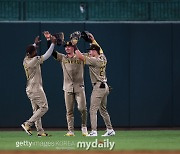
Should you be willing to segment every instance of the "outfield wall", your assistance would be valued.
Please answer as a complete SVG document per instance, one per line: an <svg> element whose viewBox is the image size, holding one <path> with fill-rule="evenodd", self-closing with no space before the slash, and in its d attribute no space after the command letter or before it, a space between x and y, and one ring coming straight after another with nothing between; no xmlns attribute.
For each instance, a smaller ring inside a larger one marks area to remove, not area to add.
<svg viewBox="0 0 180 154"><path fill-rule="evenodd" d="M33 43L35 35L40 35L42 41L39 53L44 53L46 49L46 42L41 31L48 30L53 33L63 31L67 40L72 32L78 30L82 31L87 30L93 33L96 39L102 47L108 59L107 74L109 84L114 88L108 99L108 110L111 116L112 124L117 127L161 127L166 126L171 127L180 126L180 48L180 24L178 23L98 23L83 22L65 23L28 22L24 23L6 22L0 22L0 40L1 44L0 61L0 92L1 96L0 105L0 127L19 127L21 123L29 117L32 112L31 105L26 95L25 90L26 80L22 64L25 53L25 49L28 44ZM62 87L63 79L62 70L60 64L51 58L43 64L42 69L43 81L44 89L48 98L49 108L48 113L44 116L43 121L45 127L66 127L66 115ZM87 99L87 104L88 110L91 90L92 90L87 67L85 67L85 79ZM80 126L80 115L75 106L75 126ZM81 40L78 46L82 52L89 46ZM104 127L103 119L99 115L98 122L99 127ZM56 47L57 50L64 52L63 47ZM90 126L89 115L88 116L88 126Z"/></svg>
<svg viewBox="0 0 180 154"><path fill-rule="evenodd" d="M55 20L62 21L180 21L180 14L179 12L180 8L180 4L179 0L0 0L0 21L57 21Z"/></svg>

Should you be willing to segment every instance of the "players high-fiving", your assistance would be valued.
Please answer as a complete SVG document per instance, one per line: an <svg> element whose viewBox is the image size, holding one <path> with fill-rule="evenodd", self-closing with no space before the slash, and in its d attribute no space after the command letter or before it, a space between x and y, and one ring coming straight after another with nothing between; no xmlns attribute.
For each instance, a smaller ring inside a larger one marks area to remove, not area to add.
<svg viewBox="0 0 180 154"><path fill-rule="evenodd" d="M47 41L48 50L44 55L40 56L37 55L37 46L40 41L37 36L34 44L28 46L26 50L26 55L23 63L25 71L27 78L27 84L26 91L27 95L31 102L33 110L33 114L32 117L21 125L28 135L32 135L31 128L32 125L35 124L38 134L38 136L49 136L42 127L41 118L48 110L48 105L46 97L42 85L41 69L40 65L52 55L56 61L57 60L60 63L63 70L63 74L64 78L63 83L64 96L66 109L66 115L68 128L68 132L64 136L75 136L74 131L74 103L77 102L78 108L81 114L81 130L83 136L97 136L97 111L99 110L102 117L105 123L107 130L103 136L112 136L116 134L112 127L110 117L108 113L106 108L107 104L107 97L109 93L109 87L107 83L106 70L107 60L104 54L102 49L99 45L95 40L93 35L87 31L82 32L78 31L75 32L70 35L70 40L66 42L64 40L64 34L63 32L52 34L47 31L43 32L43 33ZM84 66L86 63L89 67L89 71L93 89L91 96L90 113L91 127L91 131L88 135L87 126L87 112L85 91L84 80ZM81 37L87 42L90 43L90 48L88 49L89 53L81 53L77 46L77 44ZM55 44L59 45L63 45L65 50L66 54L54 50Z"/></svg>

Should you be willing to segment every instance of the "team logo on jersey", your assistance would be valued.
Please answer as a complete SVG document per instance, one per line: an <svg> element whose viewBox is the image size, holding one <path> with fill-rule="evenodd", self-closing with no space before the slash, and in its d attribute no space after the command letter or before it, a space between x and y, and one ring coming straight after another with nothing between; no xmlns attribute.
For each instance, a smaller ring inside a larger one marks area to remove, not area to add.
<svg viewBox="0 0 180 154"><path fill-rule="evenodd" d="M63 60L64 65L65 64L69 63L70 64L81 64L83 62L81 60L77 59L65 59L67 60Z"/></svg>

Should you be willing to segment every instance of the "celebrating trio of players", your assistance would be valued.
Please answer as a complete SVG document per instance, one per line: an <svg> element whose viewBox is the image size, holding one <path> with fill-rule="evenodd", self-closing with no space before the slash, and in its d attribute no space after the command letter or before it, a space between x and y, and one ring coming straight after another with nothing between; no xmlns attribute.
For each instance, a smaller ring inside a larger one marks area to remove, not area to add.
<svg viewBox="0 0 180 154"><path fill-rule="evenodd" d="M41 64L46 60L52 55L61 65L63 70L64 81L63 86L65 102L67 123L68 127L68 131L64 136L74 136L74 117L73 113L74 103L77 102L78 106L78 110L80 111L82 120L81 129L83 136L97 136L97 111L99 111L105 123L107 130L103 136L111 136L115 135L115 131L113 130L110 118L106 108L107 104L107 97L109 93L109 87L107 83L106 70L107 60L104 54L102 49L99 45L94 38L92 34L86 31L82 32L82 33L78 31L71 34L71 40L65 43L63 33L61 33L54 35L50 34L48 31L44 31L44 35L47 40L48 49L44 55L38 56L37 53L37 46L39 42L39 37L35 37L35 43L28 46L26 50L26 55L23 62L24 67L27 79L26 93L31 102L33 110L33 115L25 122L21 125L22 127L28 135L32 135L31 128L34 123L37 130L37 136L49 136L42 127L41 118L48 110L48 105L45 93L44 92L42 84L41 68ZM85 91L84 82L84 65L89 65L89 72L93 88L91 96L90 105L90 111L91 131L88 135L87 126L87 112ZM86 41L90 43L90 48L88 49L89 53L81 53L77 46L77 43L80 37ZM54 50L55 44L62 45L65 47L66 54L63 54Z"/></svg>

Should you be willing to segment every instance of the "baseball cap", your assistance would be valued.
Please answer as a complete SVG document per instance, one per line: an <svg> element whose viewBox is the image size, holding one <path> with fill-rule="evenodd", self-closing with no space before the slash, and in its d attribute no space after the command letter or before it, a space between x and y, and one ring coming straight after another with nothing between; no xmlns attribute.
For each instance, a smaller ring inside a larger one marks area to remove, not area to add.
<svg viewBox="0 0 180 154"><path fill-rule="evenodd" d="M89 49L86 50L96 50L98 53L100 51L100 47L94 44L92 44Z"/></svg>
<svg viewBox="0 0 180 154"><path fill-rule="evenodd" d="M69 46L73 46L71 42L69 41L67 41L64 45L64 47Z"/></svg>

